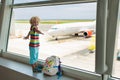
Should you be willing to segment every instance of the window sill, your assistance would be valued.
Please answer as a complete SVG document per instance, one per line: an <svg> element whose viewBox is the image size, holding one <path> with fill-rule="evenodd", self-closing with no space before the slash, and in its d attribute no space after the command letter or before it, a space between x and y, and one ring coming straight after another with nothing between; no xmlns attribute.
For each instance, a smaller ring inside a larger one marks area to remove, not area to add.
<svg viewBox="0 0 120 80"><path fill-rule="evenodd" d="M95 73L90 72L82 70L77 70L79 69L72 68L68 66L62 65L62 68L64 76L68 76L76 79L72 79L74 80L81 80L79 79L85 80L89 80L87 79L92 80L102 80L101 75L99 75ZM7 53L9 52L5 53L7 52L3 53L2 52L2 57L15 61L22 63L28 64L29 60L30 59L26 56L21 55L17 55L13 53ZM37 74L38 77L40 74ZM42 61L42 63L40 62L42 65L43 63ZM29 70L30 72L30 69Z"/></svg>
<svg viewBox="0 0 120 80"><path fill-rule="evenodd" d="M3 71L3 73L1 77L4 78L1 80L9 80L7 79L12 80L17 80L15 79L20 80L24 80L22 79L29 80L57 80L57 76L47 76L42 73L33 73L32 70L31 66L29 65L18 62L11 60L0 57L0 73L2 73ZM76 79L69 77L66 76L62 76L62 80L76 80Z"/></svg>

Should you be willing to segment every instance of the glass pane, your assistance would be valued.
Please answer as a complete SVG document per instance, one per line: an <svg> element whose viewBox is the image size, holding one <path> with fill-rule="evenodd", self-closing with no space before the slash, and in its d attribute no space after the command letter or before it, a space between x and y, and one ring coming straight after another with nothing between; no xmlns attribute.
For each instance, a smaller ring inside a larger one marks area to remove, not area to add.
<svg viewBox="0 0 120 80"><path fill-rule="evenodd" d="M119 23L118 28L119 29L118 32L117 36L118 34L117 39L118 39L117 42L118 40L117 45L117 55L115 57L114 62L114 66L113 64L114 68L113 71L114 69L113 74L114 77L120 78L120 71L119 73L120 69L120 21L117 21L119 22L118 25ZM120 10L119 13L120 15ZM120 16L119 19L120 20Z"/></svg>
<svg viewBox="0 0 120 80"><path fill-rule="evenodd" d="M52 55L55 55L60 57L62 62L62 64L76 68L81 69L82 69L94 72L95 70L95 40L96 14L96 3L86 3L82 4L74 4L64 5L50 6L38 7L26 8L14 9L13 12L12 22L11 24L9 40L8 45L8 51L13 53L16 54L29 56L29 40L23 40L23 37L27 35L28 31L30 30L30 26L29 19L33 16L37 16L41 19L40 22L39 28L44 34L45 35L40 35L40 40L39 59L43 59L44 60L48 57ZM71 61L75 60L74 61L74 62ZM16 45L17 43L17 47Z"/></svg>
<svg viewBox="0 0 120 80"><path fill-rule="evenodd" d="M25 3L32 2L45 1L49 1L47 0L14 0L14 4L21 3Z"/></svg>

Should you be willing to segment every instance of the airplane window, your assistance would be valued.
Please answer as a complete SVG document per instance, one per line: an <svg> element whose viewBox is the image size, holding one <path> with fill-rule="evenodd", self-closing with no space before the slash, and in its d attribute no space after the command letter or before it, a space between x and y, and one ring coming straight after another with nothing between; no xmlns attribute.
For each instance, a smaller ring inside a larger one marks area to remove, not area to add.
<svg viewBox="0 0 120 80"><path fill-rule="evenodd" d="M29 56L29 38L28 40L24 40L23 37L26 36L30 29L30 25L29 21L32 16L38 16L40 19L39 29L45 34L43 35L39 35L40 39L39 59L43 59L44 60L48 57L52 55L55 55L60 57L62 64L75 68L82 69L94 72L95 70L95 34L92 32L95 32L96 26L95 24L91 27L91 24L95 23L96 18L96 2L92 3L74 4L61 5L47 6L36 7L24 8L14 8L13 11L12 19L11 24L9 38L8 43L8 47L7 51L19 55ZM21 2L28 1L32 1L30 0L14 0L17 1ZM55 32L48 31L53 28ZM59 27L54 27L54 25L59 25ZM74 64L70 62L74 60ZM40 1L38 0L33 0L36 1ZM18 46L15 45L17 44ZM59 29L60 27L60 31Z"/></svg>
<svg viewBox="0 0 120 80"><path fill-rule="evenodd" d="M55 30L59 28L50 28Z"/></svg>

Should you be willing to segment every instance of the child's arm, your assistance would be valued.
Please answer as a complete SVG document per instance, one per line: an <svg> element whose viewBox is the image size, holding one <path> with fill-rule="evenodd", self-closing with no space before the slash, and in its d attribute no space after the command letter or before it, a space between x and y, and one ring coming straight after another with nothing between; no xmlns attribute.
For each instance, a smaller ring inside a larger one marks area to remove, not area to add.
<svg viewBox="0 0 120 80"><path fill-rule="evenodd" d="M30 32L30 30L25 38L24 36L24 39L29 39Z"/></svg>
<svg viewBox="0 0 120 80"><path fill-rule="evenodd" d="M40 34L45 34L43 33L39 30L38 29L36 26L34 29L34 31Z"/></svg>

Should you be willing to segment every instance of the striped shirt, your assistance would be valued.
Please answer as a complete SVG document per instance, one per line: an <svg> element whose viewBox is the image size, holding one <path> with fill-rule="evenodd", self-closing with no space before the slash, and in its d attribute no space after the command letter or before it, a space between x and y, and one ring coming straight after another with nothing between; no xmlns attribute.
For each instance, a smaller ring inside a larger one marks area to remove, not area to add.
<svg viewBox="0 0 120 80"><path fill-rule="evenodd" d="M31 26L30 33L30 41L29 46L32 47L39 47L39 33L35 32L35 28L36 30L35 26Z"/></svg>

